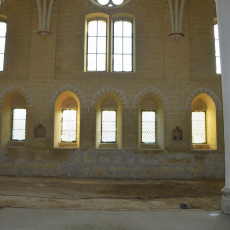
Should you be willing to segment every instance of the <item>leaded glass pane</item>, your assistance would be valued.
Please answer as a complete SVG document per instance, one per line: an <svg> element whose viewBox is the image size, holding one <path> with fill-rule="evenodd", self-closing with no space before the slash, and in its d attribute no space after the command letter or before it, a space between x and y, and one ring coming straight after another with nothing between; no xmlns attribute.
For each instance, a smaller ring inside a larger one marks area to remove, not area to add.
<svg viewBox="0 0 230 230"><path fill-rule="evenodd" d="M115 21L114 24L114 35L115 37L120 36L122 36L122 31L123 33L122 28L123 28L122 25L122 21Z"/></svg>
<svg viewBox="0 0 230 230"><path fill-rule="evenodd" d="M142 142L145 143L155 143L156 141L156 115L155 111L142 111Z"/></svg>
<svg viewBox="0 0 230 230"><path fill-rule="evenodd" d="M123 58L123 63L124 61L125 65L123 65L123 71L130 72L132 71L132 56L130 55L124 55Z"/></svg>
<svg viewBox="0 0 230 230"><path fill-rule="evenodd" d="M192 143L195 144L202 144L206 143L206 113L204 112L192 112Z"/></svg>
<svg viewBox="0 0 230 230"><path fill-rule="evenodd" d="M132 37L132 23L128 21L124 21L123 26L123 36L128 37Z"/></svg>
<svg viewBox="0 0 230 230"><path fill-rule="evenodd" d="M122 42L122 38L119 37L115 37L114 40L114 53L117 54L122 54L122 49L123 47Z"/></svg>
<svg viewBox="0 0 230 230"><path fill-rule="evenodd" d="M104 54L98 54L97 57L97 71L105 71L106 69L105 70L106 59L106 55Z"/></svg>
<svg viewBox="0 0 230 230"><path fill-rule="evenodd" d="M114 55L114 67L113 65L114 68L115 73L117 71L122 71L122 55Z"/></svg>
<svg viewBox="0 0 230 230"><path fill-rule="evenodd" d="M76 140L76 133L77 111L75 110L63 110L62 116L62 130L61 141L66 142L75 142Z"/></svg>
<svg viewBox="0 0 230 230"><path fill-rule="evenodd" d="M98 36L106 37L106 22L101 20L99 20L98 23Z"/></svg>
<svg viewBox="0 0 230 230"><path fill-rule="evenodd" d="M126 54L132 54L132 38L124 38L123 41L123 53Z"/></svg>
<svg viewBox="0 0 230 230"><path fill-rule="evenodd" d="M108 143L112 142L116 142L116 111L102 111L102 142L108 142Z"/></svg>
<svg viewBox="0 0 230 230"><path fill-rule="evenodd" d="M88 55L87 70L90 71L96 71L97 58L96 54L88 54Z"/></svg>
<svg viewBox="0 0 230 230"><path fill-rule="evenodd" d="M91 36L97 36L97 21L89 21L88 24L88 34L89 38Z"/></svg>
<svg viewBox="0 0 230 230"><path fill-rule="evenodd" d="M20 141L25 140L25 136L26 120L26 109L13 109L13 113L12 130L12 140L16 140Z"/></svg>
<svg viewBox="0 0 230 230"><path fill-rule="evenodd" d="M106 37L101 37L98 39L97 48L97 53L104 54L106 53Z"/></svg>

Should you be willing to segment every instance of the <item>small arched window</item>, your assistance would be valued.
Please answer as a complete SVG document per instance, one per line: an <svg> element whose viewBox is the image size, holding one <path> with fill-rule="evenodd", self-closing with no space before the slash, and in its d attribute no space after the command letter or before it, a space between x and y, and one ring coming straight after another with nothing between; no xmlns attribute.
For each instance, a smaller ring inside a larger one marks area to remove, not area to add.
<svg viewBox="0 0 230 230"><path fill-rule="evenodd" d="M145 95L140 103L139 112L139 148L148 149L163 149L164 147L164 122L163 105L160 99L151 93L146 95Z"/></svg>
<svg viewBox="0 0 230 230"><path fill-rule="evenodd" d="M80 104L79 100L75 94L69 91L67 91L63 93L57 98L55 105L55 116L54 137L54 147L69 147L74 148L79 147L80 135L79 137L80 131Z"/></svg>
<svg viewBox="0 0 230 230"><path fill-rule="evenodd" d="M96 147L99 148L121 148L121 137L122 133L121 129L122 129L121 107L121 103L119 99L114 95L104 95L99 101L97 108L97 112L96 137Z"/></svg>
<svg viewBox="0 0 230 230"><path fill-rule="evenodd" d="M216 149L217 147L216 134L216 107L214 102L212 98L206 94L203 93L199 95L193 100L191 107L192 112L191 113L191 118L192 140L192 148L195 149Z"/></svg>
<svg viewBox="0 0 230 230"><path fill-rule="evenodd" d="M25 99L23 95L19 94L10 93L6 98L3 104L2 128L2 135L1 142L2 140L2 145L24 145L26 138L26 134L27 112L27 104Z"/></svg>

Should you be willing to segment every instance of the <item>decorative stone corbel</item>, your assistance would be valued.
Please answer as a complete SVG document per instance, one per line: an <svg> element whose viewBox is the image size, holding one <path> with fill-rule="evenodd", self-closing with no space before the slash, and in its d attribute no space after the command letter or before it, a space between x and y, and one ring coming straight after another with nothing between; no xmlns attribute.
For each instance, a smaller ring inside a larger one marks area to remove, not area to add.
<svg viewBox="0 0 230 230"><path fill-rule="evenodd" d="M183 34L182 29L183 14L184 8L185 0L174 0L175 2L175 8L174 10L173 4L173 0L168 0L170 13L171 27L171 33L168 35L173 38L177 41L185 36L185 34Z"/></svg>
<svg viewBox="0 0 230 230"><path fill-rule="evenodd" d="M36 0L37 4L38 12L39 25L39 29L37 33L38 35L42 35L44 38L44 36L52 34L50 31L50 23L52 12L54 0Z"/></svg>

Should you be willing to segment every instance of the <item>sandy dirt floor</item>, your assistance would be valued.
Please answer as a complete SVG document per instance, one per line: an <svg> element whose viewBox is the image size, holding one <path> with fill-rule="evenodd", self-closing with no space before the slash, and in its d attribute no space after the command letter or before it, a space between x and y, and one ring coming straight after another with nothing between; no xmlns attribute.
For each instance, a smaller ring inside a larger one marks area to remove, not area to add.
<svg viewBox="0 0 230 230"><path fill-rule="evenodd" d="M224 186L224 180L192 180L188 181L176 180L143 180L113 179L89 179L49 178L10 177L0 176L0 208L10 207L19 208L35 208L58 209L98 210L141 210L164 209L178 209L182 208L191 209L214 210L220 210L221 190Z"/></svg>

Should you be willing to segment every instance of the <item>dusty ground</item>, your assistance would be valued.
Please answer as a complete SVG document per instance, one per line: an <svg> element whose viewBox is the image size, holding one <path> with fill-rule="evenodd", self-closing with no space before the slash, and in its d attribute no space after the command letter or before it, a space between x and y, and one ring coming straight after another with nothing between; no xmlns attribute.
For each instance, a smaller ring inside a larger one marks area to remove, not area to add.
<svg viewBox="0 0 230 230"><path fill-rule="evenodd" d="M130 180L126 179L122 180L110 179L78 179L56 178L40 178L10 177L0 176L0 208L9 207L39 208L60 209L95 210L140 210L163 209L179 209L180 203L187 204L186 208L194 209L213 210L220 210L221 190L224 186L224 181L220 180L202 180L196 181L166 180Z"/></svg>

